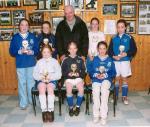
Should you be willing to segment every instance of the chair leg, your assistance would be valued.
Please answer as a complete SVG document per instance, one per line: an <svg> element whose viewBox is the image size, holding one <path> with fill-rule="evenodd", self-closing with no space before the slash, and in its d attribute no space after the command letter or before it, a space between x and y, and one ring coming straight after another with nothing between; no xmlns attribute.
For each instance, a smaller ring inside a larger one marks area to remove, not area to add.
<svg viewBox="0 0 150 127"><path fill-rule="evenodd" d="M32 102L34 113L35 117L36 116L36 112L35 108L36 104L36 100L34 99L36 99L34 94L32 92Z"/></svg>
<svg viewBox="0 0 150 127"><path fill-rule="evenodd" d="M89 113L89 90L87 90L86 93L86 109L85 114L91 115Z"/></svg>
<svg viewBox="0 0 150 127"><path fill-rule="evenodd" d="M150 94L150 88L149 86L148 94Z"/></svg>
<svg viewBox="0 0 150 127"><path fill-rule="evenodd" d="M62 113L61 112L61 106L62 94L61 92L63 91L59 90L58 92L59 104L59 115L60 117Z"/></svg>
<svg viewBox="0 0 150 127"><path fill-rule="evenodd" d="M114 100L113 104L114 116L115 118L116 114L116 93L114 89L113 96L113 100Z"/></svg>

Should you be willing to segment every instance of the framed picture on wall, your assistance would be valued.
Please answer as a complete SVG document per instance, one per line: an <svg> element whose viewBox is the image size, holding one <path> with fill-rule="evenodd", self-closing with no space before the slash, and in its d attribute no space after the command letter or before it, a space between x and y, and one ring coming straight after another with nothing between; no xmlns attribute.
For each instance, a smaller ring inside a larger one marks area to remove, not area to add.
<svg viewBox="0 0 150 127"><path fill-rule="evenodd" d="M84 7L84 0L65 0L65 5L71 5L76 9L83 9Z"/></svg>
<svg viewBox="0 0 150 127"><path fill-rule="evenodd" d="M4 1L0 0L0 7L3 7L3 2Z"/></svg>
<svg viewBox="0 0 150 127"><path fill-rule="evenodd" d="M120 2L136 2L136 0L120 0Z"/></svg>
<svg viewBox="0 0 150 127"><path fill-rule="evenodd" d="M35 34L35 36L38 36L41 32L41 26L35 26L37 27L34 26L32 27L30 27L30 32Z"/></svg>
<svg viewBox="0 0 150 127"><path fill-rule="evenodd" d="M127 24L126 34L127 33L134 34L136 34L136 20L126 20Z"/></svg>
<svg viewBox="0 0 150 127"><path fill-rule="evenodd" d="M33 6L37 4L36 0L23 0L23 5L26 6L32 6L33 4Z"/></svg>
<svg viewBox="0 0 150 127"><path fill-rule="evenodd" d="M150 0L139 0L139 2L150 2Z"/></svg>
<svg viewBox="0 0 150 127"><path fill-rule="evenodd" d="M2 11L0 11L0 25L2 26L11 25L12 23L11 15L11 11L7 11L6 9L6 11L4 10Z"/></svg>
<svg viewBox="0 0 150 127"><path fill-rule="evenodd" d="M117 4L104 4L103 7L103 15L117 15Z"/></svg>
<svg viewBox="0 0 150 127"><path fill-rule="evenodd" d="M50 18L53 20L51 21L52 23L53 30L52 31L54 35L56 33L56 30L57 26L60 22L61 21L65 18L62 16L57 16L59 17L54 17Z"/></svg>
<svg viewBox="0 0 150 127"><path fill-rule="evenodd" d="M44 14L40 12L37 12L33 13L29 13L29 19L28 17L30 25L33 26L38 26L42 25L42 24L44 21Z"/></svg>
<svg viewBox="0 0 150 127"><path fill-rule="evenodd" d="M16 7L21 6L21 0L4 0L5 2L5 6L8 7Z"/></svg>
<svg viewBox="0 0 150 127"><path fill-rule="evenodd" d="M150 3L145 3L147 4L141 3L139 5L139 14L138 29L138 34L150 34Z"/></svg>
<svg viewBox="0 0 150 127"><path fill-rule="evenodd" d="M132 4L125 3L120 4L121 7L120 8L120 17L123 18L135 18L136 16L136 3L130 3Z"/></svg>
<svg viewBox="0 0 150 127"><path fill-rule="evenodd" d="M1 28L0 31L0 41L10 41L13 35L13 28Z"/></svg>
<svg viewBox="0 0 150 127"><path fill-rule="evenodd" d="M20 20L26 17L26 11L24 10L16 10L14 11L13 12L13 23L14 25L18 25Z"/></svg>
<svg viewBox="0 0 150 127"><path fill-rule="evenodd" d="M98 4L97 0L85 0L86 8L86 10L97 10L97 2Z"/></svg>

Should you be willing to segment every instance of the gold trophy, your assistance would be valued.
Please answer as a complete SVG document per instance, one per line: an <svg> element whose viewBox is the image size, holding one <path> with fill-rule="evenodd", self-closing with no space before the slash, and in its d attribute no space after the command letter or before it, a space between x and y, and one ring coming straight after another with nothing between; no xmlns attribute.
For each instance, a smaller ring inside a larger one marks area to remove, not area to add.
<svg viewBox="0 0 150 127"><path fill-rule="evenodd" d="M104 66L100 66L99 68L100 74L103 74L105 71L105 67Z"/></svg>
<svg viewBox="0 0 150 127"><path fill-rule="evenodd" d="M91 50L91 56L94 57L96 53L94 50Z"/></svg>
<svg viewBox="0 0 150 127"><path fill-rule="evenodd" d="M117 56L121 56L121 55L125 49L125 46L124 45L120 45L119 48L120 54Z"/></svg>
<svg viewBox="0 0 150 127"><path fill-rule="evenodd" d="M49 40L47 39L49 38L44 38L43 41L44 44L47 45L48 45Z"/></svg>
<svg viewBox="0 0 150 127"><path fill-rule="evenodd" d="M29 44L27 40L23 40L22 43L22 45L25 51L23 52L27 53L28 52L28 48Z"/></svg>
<svg viewBox="0 0 150 127"><path fill-rule="evenodd" d="M47 70L45 69L43 73L44 79L44 81L47 85L49 82L48 78L48 74L49 74Z"/></svg>
<svg viewBox="0 0 150 127"><path fill-rule="evenodd" d="M73 72L72 76L76 76L77 65L75 64L71 64L71 69Z"/></svg>

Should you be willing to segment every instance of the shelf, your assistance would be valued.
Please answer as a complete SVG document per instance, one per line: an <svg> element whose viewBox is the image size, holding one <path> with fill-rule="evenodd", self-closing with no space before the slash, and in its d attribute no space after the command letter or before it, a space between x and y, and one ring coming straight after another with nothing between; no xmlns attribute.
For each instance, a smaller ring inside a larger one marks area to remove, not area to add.
<svg viewBox="0 0 150 127"><path fill-rule="evenodd" d="M34 12L63 12L65 10L52 10L48 9L44 10L45 9L41 10L43 9L39 10L41 9L37 10L34 10ZM93 10L79 9L75 9L75 12L97 12L99 10Z"/></svg>

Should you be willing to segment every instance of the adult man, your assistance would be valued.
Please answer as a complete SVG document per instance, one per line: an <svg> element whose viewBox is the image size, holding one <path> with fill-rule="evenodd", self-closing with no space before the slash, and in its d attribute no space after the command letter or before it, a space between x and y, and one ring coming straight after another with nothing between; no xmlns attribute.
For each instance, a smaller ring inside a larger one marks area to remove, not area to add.
<svg viewBox="0 0 150 127"><path fill-rule="evenodd" d="M67 46L70 41L73 41L77 43L78 49L78 55L80 55L84 60L88 52L88 45L89 41L88 36L88 31L86 25L82 20L82 19L75 15L75 14L74 10L72 6L68 5L69 6L65 6L64 13L65 17L63 21L60 22L56 30L56 39L57 43L56 43L58 51L60 58L60 60L63 60L67 54Z"/></svg>

